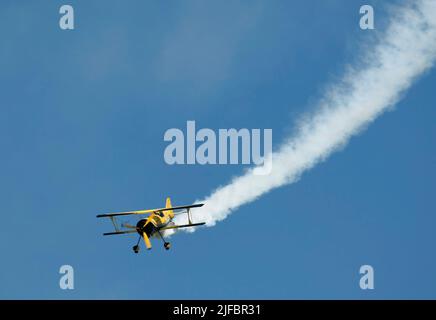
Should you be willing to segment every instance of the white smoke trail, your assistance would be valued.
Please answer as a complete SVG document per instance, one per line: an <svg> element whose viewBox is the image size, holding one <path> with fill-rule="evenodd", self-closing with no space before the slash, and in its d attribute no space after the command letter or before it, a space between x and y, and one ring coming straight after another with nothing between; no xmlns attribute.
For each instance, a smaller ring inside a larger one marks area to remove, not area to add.
<svg viewBox="0 0 436 320"><path fill-rule="evenodd" d="M364 56L355 68L350 68L340 82L330 87L314 113L306 117L299 127L296 134L285 142L273 155L272 173L264 176L253 174L253 169L234 179L227 185L220 187L204 200L205 205L194 212L195 221L206 221L208 226L213 226L216 222L224 219L235 209L254 200L275 188L295 182L303 172L311 168L347 143L352 136L356 134L385 111L397 103L401 96L412 84L416 78L432 66L436 57L436 0L419 0L398 8L393 12L386 30L371 49L371 53Z"/></svg>

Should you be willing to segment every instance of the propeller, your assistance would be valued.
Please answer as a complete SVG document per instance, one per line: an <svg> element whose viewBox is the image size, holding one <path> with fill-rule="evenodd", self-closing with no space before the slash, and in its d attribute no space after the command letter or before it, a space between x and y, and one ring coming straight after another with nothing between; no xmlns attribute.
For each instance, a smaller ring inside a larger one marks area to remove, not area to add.
<svg viewBox="0 0 436 320"><path fill-rule="evenodd" d="M123 223L122 222L121 227L126 228L135 229L138 227L129 224L127 223Z"/></svg>

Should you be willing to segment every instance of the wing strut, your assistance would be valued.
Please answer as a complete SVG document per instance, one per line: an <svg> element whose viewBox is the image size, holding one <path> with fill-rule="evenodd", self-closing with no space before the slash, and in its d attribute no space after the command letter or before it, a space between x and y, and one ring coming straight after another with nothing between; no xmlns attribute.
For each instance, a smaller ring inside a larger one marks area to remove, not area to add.
<svg viewBox="0 0 436 320"><path fill-rule="evenodd" d="M187 208L187 214L188 220L188 224L192 224L192 220L191 215L190 208Z"/></svg>

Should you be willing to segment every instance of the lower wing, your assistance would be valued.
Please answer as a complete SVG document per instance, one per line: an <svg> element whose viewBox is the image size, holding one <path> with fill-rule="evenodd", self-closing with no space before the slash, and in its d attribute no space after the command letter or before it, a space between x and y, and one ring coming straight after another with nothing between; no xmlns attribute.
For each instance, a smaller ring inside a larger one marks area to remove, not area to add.
<svg viewBox="0 0 436 320"><path fill-rule="evenodd" d="M204 222L200 222L202 223L196 223L181 225L174 225L161 228L159 230L175 229L182 228L191 227L203 225L206 223Z"/></svg>
<svg viewBox="0 0 436 320"><path fill-rule="evenodd" d="M135 230L128 230L126 231L121 231L113 232L103 233L104 236L111 235L117 235L124 234L137 233L137 231Z"/></svg>

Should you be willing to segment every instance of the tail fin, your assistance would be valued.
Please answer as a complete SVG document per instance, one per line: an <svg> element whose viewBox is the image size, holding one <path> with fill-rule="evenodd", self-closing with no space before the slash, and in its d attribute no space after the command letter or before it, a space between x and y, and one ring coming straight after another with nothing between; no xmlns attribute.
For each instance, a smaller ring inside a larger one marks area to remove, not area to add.
<svg viewBox="0 0 436 320"><path fill-rule="evenodd" d="M166 202L166 208L171 208L172 206L170 197L167 197ZM173 210L168 210L167 212L170 216L172 218L174 217L174 213Z"/></svg>

